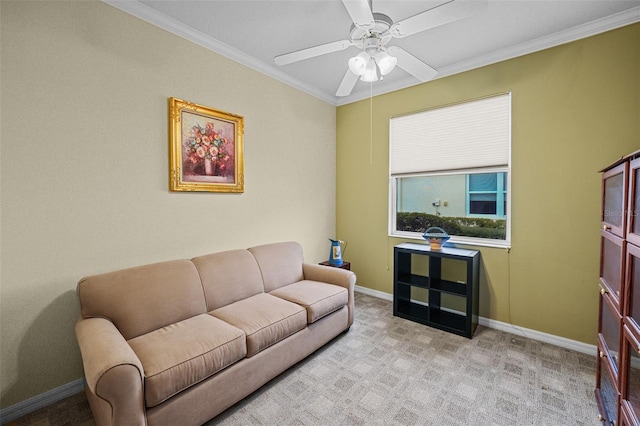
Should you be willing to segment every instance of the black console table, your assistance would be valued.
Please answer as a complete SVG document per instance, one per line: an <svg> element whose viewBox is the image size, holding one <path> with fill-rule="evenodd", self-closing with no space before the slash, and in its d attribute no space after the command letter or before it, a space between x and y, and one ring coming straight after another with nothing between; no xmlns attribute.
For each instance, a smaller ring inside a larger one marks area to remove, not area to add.
<svg viewBox="0 0 640 426"><path fill-rule="evenodd" d="M472 338L478 323L478 292L480 251L443 247L438 250L431 250L428 244L404 243L394 247L394 291L393 314L397 316L453 333Z"/></svg>

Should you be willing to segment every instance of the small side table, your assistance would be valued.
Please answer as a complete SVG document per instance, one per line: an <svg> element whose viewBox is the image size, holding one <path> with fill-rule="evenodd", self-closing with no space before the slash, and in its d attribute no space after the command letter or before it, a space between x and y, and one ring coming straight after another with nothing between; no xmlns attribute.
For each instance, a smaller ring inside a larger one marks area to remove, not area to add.
<svg viewBox="0 0 640 426"><path fill-rule="evenodd" d="M329 261L324 261L319 263L320 265L334 267L343 269L350 270L350 262L347 262L343 261L342 265L339 266L330 264Z"/></svg>

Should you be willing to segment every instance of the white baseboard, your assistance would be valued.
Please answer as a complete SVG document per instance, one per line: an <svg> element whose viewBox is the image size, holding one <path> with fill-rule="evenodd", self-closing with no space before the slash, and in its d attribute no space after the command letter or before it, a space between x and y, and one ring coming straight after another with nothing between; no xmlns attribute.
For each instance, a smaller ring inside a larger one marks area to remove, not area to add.
<svg viewBox="0 0 640 426"><path fill-rule="evenodd" d="M0 426L42 408L83 391L85 384L84 378L77 380L28 399L12 406L0 410ZM586 354L595 356L596 352L596 346L530 329L525 328L495 320L479 317L479 324L490 328L514 334L518 334L531 339L555 345L564 348ZM364 294L389 301L393 301L393 295L383 292L359 286L355 286L355 291Z"/></svg>
<svg viewBox="0 0 640 426"><path fill-rule="evenodd" d="M518 334L524 337L550 344L585 354L596 356L598 348L594 345L538 331L495 320L479 317L479 324L491 328L513 334ZM597 332L594 329L594 334Z"/></svg>
<svg viewBox="0 0 640 426"><path fill-rule="evenodd" d="M355 287L355 291L364 294L374 297L390 301L393 301L393 295L388 293L383 292L356 285Z"/></svg>
<svg viewBox="0 0 640 426"><path fill-rule="evenodd" d="M486 327L522 336L531 339L555 345L563 348L590 355L596 356L597 351L597 347L593 345L538 331L503 322L482 317L479 317L479 324ZM355 286L355 291L389 301L393 301L393 295L391 294L359 286Z"/></svg>
<svg viewBox="0 0 640 426"><path fill-rule="evenodd" d="M79 379L61 386L8 407L0 410L0 424L4 424L17 419L23 416L74 395L83 391L85 387L85 379Z"/></svg>

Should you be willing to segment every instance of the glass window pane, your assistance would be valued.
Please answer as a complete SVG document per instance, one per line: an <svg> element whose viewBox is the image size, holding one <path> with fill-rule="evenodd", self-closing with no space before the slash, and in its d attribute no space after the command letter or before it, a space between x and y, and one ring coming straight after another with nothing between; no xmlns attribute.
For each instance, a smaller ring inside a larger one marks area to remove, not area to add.
<svg viewBox="0 0 640 426"><path fill-rule="evenodd" d="M497 191L497 173L484 173L480 174L469 174L469 191Z"/></svg>
<svg viewBox="0 0 640 426"><path fill-rule="evenodd" d="M610 288L614 291L615 295L619 299L620 295L621 285L620 281L621 277L621 256L620 247L615 244L607 238L602 238L602 246L603 266L602 277Z"/></svg>
<svg viewBox="0 0 640 426"><path fill-rule="evenodd" d="M604 300L601 300L602 308L602 315L601 332L607 345L611 355L615 362L616 369L619 371L620 355L619 357L620 335L620 322L616 316Z"/></svg>
<svg viewBox="0 0 640 426"><path fill-rule="evenodd" d="M480 214L493 215L497 213L496 208L497 210L497 204L494 199L493 201L489 200L480 200L470 199L470 214Z"/></svg>
<svg viewBox="0 0 640 426"><path fill-rule="evenodd" d="M604 207L604 221L615 226L622 226L623 216L623 190L624 182L622 173L614 175L605 180Z"/></svg>
<svg viewBox="0 0 640 426"><path fill-rule="evenodd" d="M506 194L493 188L491 192L483 192L469 193L468 188L471 183L476 187L486 187L489 180L492 186L498 184L498 173L469 174L468 173L452 174L423 175L395 178L396 194L395 231L404 232L424 233L429 227L441 227L451 236L463 236L499 240L506 240L507 211L502 207L506 205ZM472 176L481 176L483 179L476 179Z"/></svg>
<svg viewBox="0 0 640 426"><path fill-rule="evenodd" d="M633 204L631 212L633 223L633 228L632 233L640 235L640 216L639 218L640 210L640 190L639 186L640 182L640 169L636 169L634 175L635 173L635 179L636 185L635 190L635 194L633 194Z"/></svg>
<svg viewBox="0 0 640 426"><path fill-rule="evenodd" d="M630 362L628 380L628 390L627 397L632 407L636 417L640 418L640 358L634 349L632 345L629 344Z"/></svg>
<svg viewBox="0 0 640 426"><path fill-rule="evenodd" d="M630 316L635 320L636 324L640 327L640 261L634 256L630 257L632 263L630 280L631 290L630 294L632 295L629 308L630 310Z"/></svg>
<svg viewBox="0 0 640 426"><path fill-rule="evenodd" d="M600 379L599 388L600 396L610 422L615 421L617 424L617 407L618 401L617 396L617 392L613 384L608 372L602 363L605 361L601 358L599 358L601 375Z"/></svg>
<svg viewBox="0 0 640 426"><path fill-rule="evenodd" d="M469 194L471 195L469 197L471 201L491 201L495 203L497 198L497 196L494 192L493 194L489 193L477 193L473 194Z"/></svg>

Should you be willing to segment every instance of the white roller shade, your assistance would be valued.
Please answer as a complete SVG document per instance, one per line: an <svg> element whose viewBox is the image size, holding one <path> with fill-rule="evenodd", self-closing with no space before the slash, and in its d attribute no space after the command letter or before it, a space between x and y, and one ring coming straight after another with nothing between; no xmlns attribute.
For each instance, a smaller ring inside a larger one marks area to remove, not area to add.
<svg viewBox="0 0 640 426"><path fill-rule="evenodd" d="M444 107L408 115L391 118L389 139L390 153L389 171L391 175L410 173L429 172L499 166L509 166L511 100L510 94L496 96Z"/></svg>

